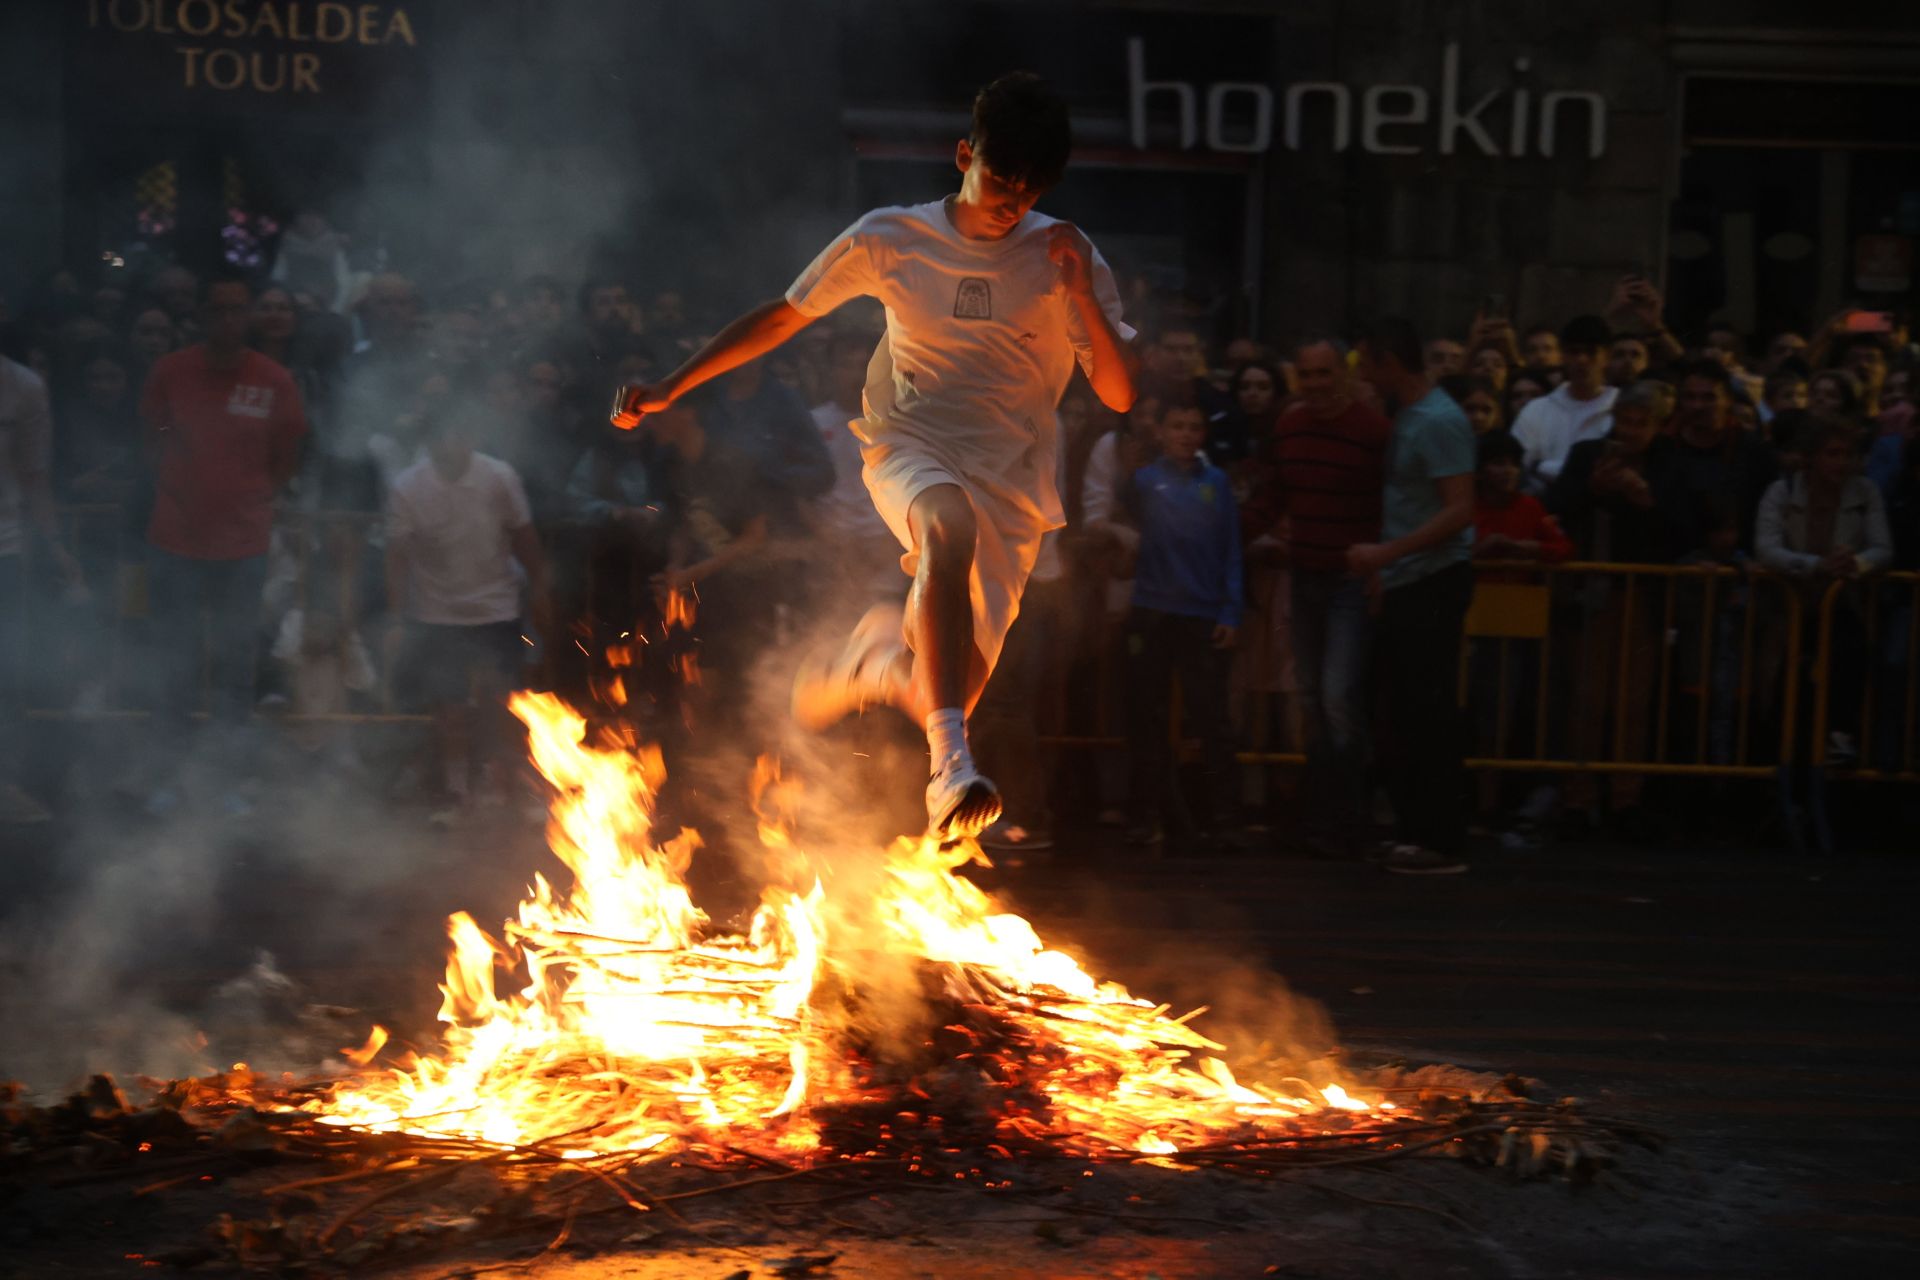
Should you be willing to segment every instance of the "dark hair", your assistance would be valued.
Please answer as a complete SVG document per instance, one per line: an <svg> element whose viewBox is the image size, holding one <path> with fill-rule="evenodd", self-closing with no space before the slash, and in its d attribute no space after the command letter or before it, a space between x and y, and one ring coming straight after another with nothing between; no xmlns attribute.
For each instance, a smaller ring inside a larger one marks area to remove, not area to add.
<svg viewBox="0 0 1920 1280"><path fill-rule="evenodd" d="M237 285L247 289L250 302L254 296L253 283L247 275L233 271L222 271L210 275L201 283L198 294L198 304L203 307L210 302L213 292L217 287ZM148 309L165 309L142 306L136 310L134 317Z"/></svg>
<svg viewBox="0 0 1920 1280"><path fill-rule="evenodd" d="M1880 352L1884 359L1889 354L1890 344L1883 334L1869 332L1854 332L1843 334L1837 338L1831 349L1830 358L1836 362L1844 360L1854 349L1865 346Z"/></svg>
<svg viewBox="0 0 1920 1280"><path fill-rule="evenodd" d="M1830 380L1839 387L1842 393L1842 413L1850 417L1859 413L1863 394L1859 379L1846 369L1830 368L1819 372L1810 379L1810 383L1817 383L1823 380Z"/></svg>
<svg viewBox="0 0 1920 1280"><path fill-rule="evenodd" d="M1764 387L1767 394L1772 394L1778 387L1794 381L1810 381L1812 374L1806 360L1794 355L1783 360L1765 380Z"/></svg>
<svg viewBox="0 0 1920 1280"><path fill-rule="evenodd" d="M90 371L96 362L105 361L119 368L127 379L122 394L122 409L131 408L138 398L140 391L139 367L130 351L112 338L104 338L86 344L55 366L53 373L55 394L62 398L84 394Z"/></svg>
<svg viewBox="0 0 1920 1280"><path fill-rule="evenodd" d="M137 366L130 350L119 340L110 336L89 342L72 353L71 367L78 372L82 372L94 362L103 359L122 366L131 372Z"/></svg>
<svg viewBox="0 0 1920 1280"><path fill-rule="evenodd" d="M1801 451L1811 457L1833 439L1843 439L1854 454L1861 453L1865 435L1856 423L1848 419L1829 415L1809 414L1800 439Z"/></svg>
<svg viewBox="0 0 1920 1280"><path fill-rule="evenodd" d="M1466 373L1444 375L1436 381L1436 386L1463 407L1467 398L1476 393L1485 394L1498 401L1499 396L1490 380L1481 375Z"/></svg>
<svg viewBox="0 0 1920 1280"><path fill-rule="evenodd" d="M998 78L978 91L973 104L970 141L977 157L985 161L998 177L1038 193L1054 187L1062 179L1071 151L1071 132L1067 105L1044 79L1029 71L1014 71Z"/></svg>
<svg viewBox="0 0 1920 1280"><path fill-rule="evenodd" d="M1528 328L1522 335L1522 343L1542 334L1558 337L1556 330L1551 325L1537 324Z"/></svg>
<svg viewBox="0 0 1920 1280"><path fill-rule="evenodd" d="M1512 461L1518 464L1524 460L1524 446L1507 430L1493 430L1481 436L1476 444L1476 469L1482 469L1494 461Z"/></svg>
<svg viewBox="0 0 1920 1280"><path fill-rule="evenodd" d="M1259 370L1267 373L1272 381L1277 405L1285 393L1285 381L1277 364L1270 359L1260 358L1244 362L1232 372L1228 382L1229 393L1237 397L1240 390L1240 382L1245 373L1251 370Z"/></svg>
<svg viewBox="0 0 1920 1280"><path fill-rule="evenodd" d="M584 315L588 311L594 291L605 288L613 288L628 289L626 282L610 271L598 271L587 275L580 286L577 296L577 306L580 313Z"/></svg>
<svg viewBox="0 0 1920 1280"><path fill-rule="evenodd" d="M1598 349L1605 348L1611 344L1613 333L1607 322L1599 316L1589 314L1577 316L1569 320L1559 331L1559 341L1563 347L1576 346Z"/></svg>
<svg viewBox="0 0 1920 1280"><path fill-rule="evenodd" d="M1767 425L1767 437L1769 445L1776 453L1797 452L1801 449L1814 418L1808 409L1788 409L1777 413Z"/></svg>
<svg viewBox="0 0 1920 1280"><path fill-rule="evenodd" d="M1402 316L1376 316L1362 327L1355 344L1365 344L1375 359L1392 358L1408 371L1419 371L1424 367L1423 344L1419 331L1412 321Z"/></svg>
<svg viewBox="0 0 1920 1280"><path fill-rule="evenodd" d="M1510 369L1501 399L1502 418L1511 425L1517 415L1514 401L1516 389L1521 382L1531 382L1542 389L1542 394L1549 394L1555 388L1549 371L1539 366L1521 366Z"/></svg>
<svg viewBox="0 0 1920 1280"><path fill-rule="evenodd" d="M418 419L418 438L423 442L430 442L463 425L467 415L474 410L464 389L456 389L451 386L445 396L423 397Z"/></svg>
<svg viewBox="0 0 1920 1280"><path fill-rule="evenodd" d="M1203 430L1208 427L1208 416L1205 410L1192 395L1169 398L1160 402L1152 424L1157 427L1163 423L1169 415L1178 412L1193 412L1199 414Z"/></svg>
<svg viewBox="0 0 1920 1280"><path fill-rule="evenodd" d="M1293 349L1296 357L1302 352L1320 345L1328 346L1343 365L1351 349L1351 343L1346 339L1325 331L1309 331L1295 343Z"/></svg>
<svg viewBox="0 0 1920 1280"><path fill-rule="evenodd" d="M1193 334L1197 338L1201 338L1201 326L1195 321L1183 315L1176 314L1153 325L1150 331L1150 343L1155 346L1163 344L1169 335L1187 333Z"/></svg>
<svg viewBox="0 0 1920 1280"><path fill-rule="evenodd" d="M1683 363L1678 370L1678 382L1684 383L1688 379L1698 378L1710 381L1720 388L1731 393L1732 387L1731 379L1727 370L1719 361L1709 358L1700 358Z"/></svg>

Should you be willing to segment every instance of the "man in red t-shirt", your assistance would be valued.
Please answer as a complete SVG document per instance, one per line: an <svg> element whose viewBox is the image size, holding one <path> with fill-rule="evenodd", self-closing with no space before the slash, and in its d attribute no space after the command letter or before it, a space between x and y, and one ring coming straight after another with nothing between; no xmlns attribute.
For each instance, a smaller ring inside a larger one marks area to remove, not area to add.
<svg viewBox="0 0 1920 1280"><path fill-rule="evenodd" d="M198 313L206 340L155 362L140 402L148 455L154 471L155 501L147 538L151 545L149 597L167 674L162 706L180 725L199 700L202 614L210 615L212 711L216 718L239 719L252 702L254 651L275 497L294 473L307 425L295 382L283 366L246 347L252 291L243 279L214 279L204 288Z"/></svg>
<svg viewBox="0 0 1920 1280"><path fill-rule="evenodd" d="M1301 399L1279 417L1263 461L1269 481L1249 498L1242 525L1249 540L1268 532L1284 517L1289 521L1288 560L1291 570L1289 625L1310 770L1318 784L1301 788L1301 795L1319 797L1324 812L1309 816L1308 839L1331 854L1351 852L1360 837L1364 806L1366 703L1364 686L1370 625L1365 583L1347 569L1347 548L1380 537L1386 448L1392 429L1387 417L1354 397L1343 345L1327 338L1306 343L1296 352L1295 371Z"/></svg>

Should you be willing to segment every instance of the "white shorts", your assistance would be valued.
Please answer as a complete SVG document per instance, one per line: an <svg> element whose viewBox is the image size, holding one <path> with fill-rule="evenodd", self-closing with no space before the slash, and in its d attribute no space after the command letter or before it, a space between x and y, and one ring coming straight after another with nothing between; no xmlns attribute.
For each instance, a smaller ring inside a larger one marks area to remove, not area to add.
<svg viewBox="0 0 1920 1280"><path fill-rule="evenodd" d="M863 478L877 511L904 549L900 566L910 577L917 572L917 556L907 516L914 499L927 489L944 484L956 485L970 496L978 531L969 591L973 608L973 640L991 673L1017 613L1024 587L1037 559L1042 539L1052 525L1035 514L1030 505L1020 505L968 480L954 468L911 440L864 445Z"/></svg>

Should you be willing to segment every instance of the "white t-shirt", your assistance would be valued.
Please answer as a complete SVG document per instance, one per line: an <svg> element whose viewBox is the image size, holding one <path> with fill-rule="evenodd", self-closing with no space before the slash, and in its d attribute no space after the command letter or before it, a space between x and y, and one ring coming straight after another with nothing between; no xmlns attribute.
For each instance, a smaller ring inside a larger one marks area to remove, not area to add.
<svg viewBox="0 0 1920 1280"><path fill-rule="evenodd" d="M887 332L869 367L861 442L870 447L912 445L972 485L1053 528L1064 522L1055 480L1056 408L1077 359L1090 373L1093 347L1047 253L1048 231L1058 220L1031 211L1001 240L971 240L954 229L944 200L914 206L881 208L864 215L823 250L787 291L786 300L805 316L823 316L856 296L875 296L886 308ZM1131 339L1111 269L1095 250L1092 284L1103 310L1123 340Z"/></svg>
<svg viewBox="0 0 1920 1280"><path fill-rule="evenodd" d="M389 545L403 545L409 569L407 615L415 621L439 625L478 625L513 620L519 616L521 575L511 549L510 533L532 522L521 481L507 462L476 452L460 479L448 482L428 458L413 464L396 479L390 496L387 521Z"/></svg>
<svg viewBox="0 0 1920 1280"><path fill-rule="evenodd" d="M1558 476L1573 445L1589 439L1601 438L1611 430L1611 410L1619 389L1607 385L1593 399L1577 400L1566 383L1547 395L1532 400L1521 411L1512 426L1512 434L1523 447L1523 484L1529 493L1541 495Z"/></svg>

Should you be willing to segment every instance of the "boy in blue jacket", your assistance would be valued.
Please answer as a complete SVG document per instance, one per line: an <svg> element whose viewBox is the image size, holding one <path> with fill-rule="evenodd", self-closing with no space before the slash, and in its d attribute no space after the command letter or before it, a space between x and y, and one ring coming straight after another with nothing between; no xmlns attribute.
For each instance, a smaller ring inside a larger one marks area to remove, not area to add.
<svg viewBox="0 0 1920 1280"><path fill-rule="evenodd" d="M1203 847L1235 847L1238 839L1226 833L1237 803L1227 701L1229 657L1243 613L1243 595L1239 519L1228 477L1200 454L1207 426L1200 407L1168 404L1155 424L1162 457L1133 474L1123 494L1141 537L1126 639L1133 822L1127 837L1130 844L1150 845L1163 839L1161 816L1171 777L1170 692L1177 676L1188 722L1201 740L1211 808L1198 822Z"/></svg>

